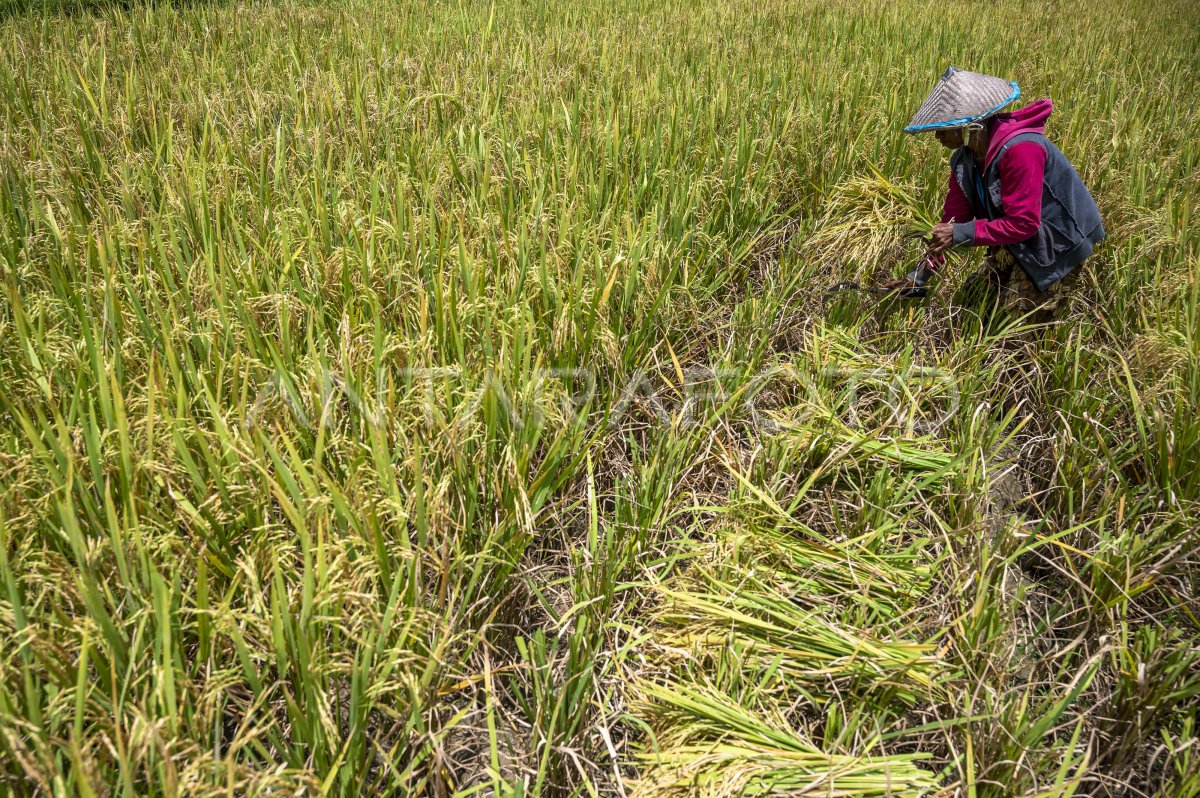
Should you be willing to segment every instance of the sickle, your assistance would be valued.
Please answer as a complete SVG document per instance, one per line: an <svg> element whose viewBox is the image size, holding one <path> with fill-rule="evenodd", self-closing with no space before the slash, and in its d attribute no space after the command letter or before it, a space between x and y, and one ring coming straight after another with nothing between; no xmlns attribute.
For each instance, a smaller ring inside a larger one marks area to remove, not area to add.
<svg viewBox="0 0 1200 798"><path fill-rule="evenodd" d="M832 286L826 291L826 295L846 291L861 291L879 294L894 294L901 298L923 298L928 296L928 288L921 286L914 286L905 288L891 289L879 286L870 286L864 287L853 281L843 281Z"/></svg>

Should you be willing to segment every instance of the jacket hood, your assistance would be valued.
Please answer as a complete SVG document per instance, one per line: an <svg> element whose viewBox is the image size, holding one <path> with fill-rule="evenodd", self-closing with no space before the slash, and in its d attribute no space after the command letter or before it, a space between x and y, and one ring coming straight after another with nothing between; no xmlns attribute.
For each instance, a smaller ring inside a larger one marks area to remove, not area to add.
<svg viewBox="0 0 1200 798"><path fill-rule="evenodd" d="M986 165L990 165L1000 148L1015 136L1024 133L1043 133L1046 122L1053 110L1053 102L1047 98L1038 100L1016 111L997 114L992 118L986 161Z"/></svg>

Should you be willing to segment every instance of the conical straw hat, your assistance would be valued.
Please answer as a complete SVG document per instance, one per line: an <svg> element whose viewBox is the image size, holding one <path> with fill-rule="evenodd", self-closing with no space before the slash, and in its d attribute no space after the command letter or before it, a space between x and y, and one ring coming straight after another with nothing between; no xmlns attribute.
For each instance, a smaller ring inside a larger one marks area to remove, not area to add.
<svg viewBox="0 0 1200 798"><path fill-rule="evenodd" d="M1020 96L1020 89L1016 83L999 78L954 68L949 66L904 131L911 133L963 126L994 114Z"/></svg>

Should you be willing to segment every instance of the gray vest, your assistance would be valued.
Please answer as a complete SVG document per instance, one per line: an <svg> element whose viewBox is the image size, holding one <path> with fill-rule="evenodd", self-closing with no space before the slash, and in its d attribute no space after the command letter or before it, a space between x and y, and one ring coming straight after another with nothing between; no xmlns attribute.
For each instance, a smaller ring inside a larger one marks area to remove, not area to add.
<svg viewBox="0 0 1200 798"><path fill-rule="evenodd" d="M1004 216L998 166L1006 150L1017 143L1028 141L1037 142L1046 151L1040 228L1034 235L1020 243L1008 245L1010 251L1040 291L1064 277L1092 253L1094 246L1102 240L1105 234L1097 206L1074 168L1058 148L1043 135L1031 132L1015 136L1003 145L987 170L981 175L974 152L965 147L958 149L951 158L952 173L968 200L976 218L996 219Z"/></svg>

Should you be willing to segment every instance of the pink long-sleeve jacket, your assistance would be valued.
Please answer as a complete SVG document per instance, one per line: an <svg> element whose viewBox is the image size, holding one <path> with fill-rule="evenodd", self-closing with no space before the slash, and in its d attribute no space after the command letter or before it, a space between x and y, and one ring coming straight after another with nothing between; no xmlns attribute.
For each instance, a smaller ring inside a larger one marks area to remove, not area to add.
<svg viewBox="0 0 1200 798"><path fill-rule="evenodd" d="M940 221L954 223L954 244L959 245L990 246L1014 244L1027 240L1037 232L1041 224L1043 181L1046 152L1037 142L1022 142L1014 145L1005 152L998 166L1004 215L996 219L976 219L966 196L952 174ZM1016 135L1028 132L1043 133L1046 120L1054 109L1050 99L1042 99L1014 112L998 114L988 120L989 142L985 163L981 165L981 171L986 171L1003 145Z"/></svg>

